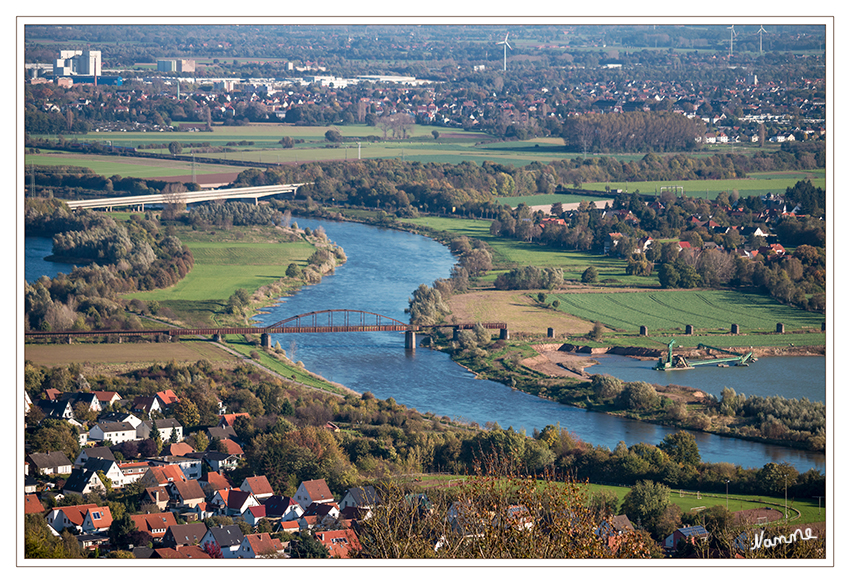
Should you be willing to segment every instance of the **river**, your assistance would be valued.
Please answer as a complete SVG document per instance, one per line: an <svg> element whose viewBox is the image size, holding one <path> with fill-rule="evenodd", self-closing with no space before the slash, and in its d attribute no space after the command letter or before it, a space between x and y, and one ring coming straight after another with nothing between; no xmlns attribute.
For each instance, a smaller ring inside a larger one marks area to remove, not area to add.
<svg viewBox="0 0 850 583"><path fill-rule="evenodd" d="M32 283L44 274L50 278L54 278L60 273L70 274L74 266L69 264L49 261L43 259L52 254L52 239L48 237L25 237L25 278L27 282Z"/></svg>
<svg viewBox="0 0 850 583"><path fill-rule="evenodd" d="M382 400L390 397L421 412L431 412L484 426L488 421L529 433L555 423L577 434L583 441L614 448L620 440L629 445L639 442L657 444L674 429L569 407L517 391L498 383L478 379L443 353L421 348L412 353L405 351L403 334L384 332L374 333L272 335L292 359L302 361L308 369L359 392L370 392ZM455 259L444 246L430 239L404 232L358 224L298 218L299 227L323 227L330 238L344 249L349 260L319 285L306 287L292 297L285 298L256 319L258 324L268 325L298 314L327 309L347 309L374 312L403 321L409 319L404 311L417 285L448 276ZM704 461L726 461L746 467L760 467L769 462L788 462L803 472L813 467L825 472L825 456L817 453L694 432ZM794 367L764 357L752 368L775 369L782 382L777 384L779 394L795 384ZM748 385L734 386L739 393L751 394Z"/></svg>
<svg viewBox="0 0 850 583"><path fill-rule="evenodd" d="M489 422L528 432L558 423L586 442L613 448L620 442L657 444L674 429L575 408L525 394L495 382L478 379L444 353L419 347L415 352L404 351L404 334L389 332L368 333L273 335L273 342L279 342L291 358L302 361L308 369L359 392L370 392L380 399L394 398L398 402L417 410L483 426ZM295 315L327 309L347 309L374 312L407 322L408 300L419 284L448 276L455 259L443 245L421 236L359 224L298 218L299 227L323 227L330 238L344 248L348 261L319 285L307 286L292 297L283 298L255 320L265 326ZM711 462L727 461L745 467L760 467L769 462L789 462L802 472L812 468L825 472L825 458L823 454L694 432L703 460ZM807 387L814 375L823 375L824 358L816 359L816 374L794 365L802 360L785 361L775 358L762 358L749 369L774 378L770 387L783 396L798 397L803 378ZM70 266L30 259L30 246L40 238L27 238L26 280L33 281L46 272L40 269ZM732 384L738 393L762 394L751 389L751 381L739 382L740 374ZM647 364L620 356L622 368L641 368ZM652 381L694 385L694 376ZM608 372L609 361L605 358L589 372ZM41 257L51 253L50 239L42 239ZM701 372L697 369L675 373L654 373L666 377ZM744 372L736 369L715 369L733 374ZM713 393L709 387L698 386Z"/></svg>

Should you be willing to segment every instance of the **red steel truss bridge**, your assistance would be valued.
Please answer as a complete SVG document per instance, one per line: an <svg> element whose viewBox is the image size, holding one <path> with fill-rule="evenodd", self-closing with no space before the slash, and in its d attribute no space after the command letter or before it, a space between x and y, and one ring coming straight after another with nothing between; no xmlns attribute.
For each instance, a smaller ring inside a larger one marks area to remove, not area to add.
<svg viewBox="0 0 850 583"><path fill-rule="evenodd" d="M270 346L270 335L292 333L336 333L390 331L406 332L406 347L415 348L415 333L427 331L434 328L451 328L455 330L471 329L479 324L486 329L499 329L501 338L508 338L508 329L506 323L449 323L429 325L413 325L376 313L357 310L336 309L316 311L294 316L267 326L222 327L208 328L180 328L174 327L154 329L120 330L95 330L29 331L25 332L25 340L55 338L64 339L70 342L76 337L131 337L148 337L167 336L174 340L182 336L210 336L219 341L227 334L261 334L263 346Z"/></svg>

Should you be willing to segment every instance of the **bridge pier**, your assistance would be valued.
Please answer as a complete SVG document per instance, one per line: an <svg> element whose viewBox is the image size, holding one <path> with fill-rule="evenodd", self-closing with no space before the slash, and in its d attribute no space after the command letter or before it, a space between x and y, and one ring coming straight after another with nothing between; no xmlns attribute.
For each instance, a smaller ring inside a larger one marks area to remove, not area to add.
<svg viewBox="0 0 850 583"><path fill-rule="evenodd" d="M509 340L510 338L509 331L507 327L500 329L500 339L503 340Z"/></svg>
<svg viewBox="0 0 850 583"><path fill-rule="evenodd" d="M262 333L261 336L261 347L266 348L270 349L271 347L271 335L268 333Z"/></svg>
<svg viewBox="0 0 850 583"><path fill-rule="evenodd" d="M222 334L218 333L214 333L212 337L212 341L219 343L224 343L224 337Z"/></svg>
<svg viewBox="0 0 850 583"><path fill-rule="evenodd" d="M413 330L409 330L405 332L405 350L415 351L416 347L416 334Z"/></svg>

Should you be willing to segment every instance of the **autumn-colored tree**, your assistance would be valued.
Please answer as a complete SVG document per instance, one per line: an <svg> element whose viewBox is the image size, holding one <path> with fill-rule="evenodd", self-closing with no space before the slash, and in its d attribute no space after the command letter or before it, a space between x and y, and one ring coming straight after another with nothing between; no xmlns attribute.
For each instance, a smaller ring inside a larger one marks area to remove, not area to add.
<svg viewBox="0 0 850 583"><path fill-rule="evenodd" d="M636 533L624 535L616 548L611 548L596 532L600 522L588 505L585 485L573 482L557 482L549 476L541 480L517 472L504 460L493 454L477 467L476 474L449 495L444 492L426 493L425 497L394 482L386 481L376 486L382 503L375 508L371 517L361 523L359 537L362 547L359 556L367 558L509 559L580 558L648 558L651 551Z"/></svg>

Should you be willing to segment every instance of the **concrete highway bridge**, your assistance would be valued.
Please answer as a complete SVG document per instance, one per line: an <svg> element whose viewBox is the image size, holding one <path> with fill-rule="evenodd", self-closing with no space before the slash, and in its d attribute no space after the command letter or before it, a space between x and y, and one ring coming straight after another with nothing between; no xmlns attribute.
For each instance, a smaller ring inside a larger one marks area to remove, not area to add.
<svg viewBox="0 0 850 583"><path fill-rule="evenodd" d="M436 328L452 328L456 338L460 330L475 328L476 323L461 323L426 325L412 325L375 313L356 310L339 309L316 311L291 317L266 327L251 327L179 328L175 327L155 329L121 330L95 330L33 331L25 332L25 340L56 338L70 342L79 337L117 337L119 341L124 337L148 337L167 336L171 340L178 339L182 336L210 336L215 341L223 341L226 334L260 334L262 347L271 347L271 334L318 333L340 333L386 331L405 332L405 349L416 350L416 332L424 332ZM506 323L480 323L485 329L500 330L500 339L509 339L509 332Z"/></svg>
<svg viewBox="0 0 850 583"><path fill-rule="evenodd" d="M283 193L296 192L299 187L309 183L287 184L226 189L218 189L189 192L155 194L79 200L65 201L69 208L74 209L84 208L93 209L104 209L111 211L113 207L124 207L131 206L143 213L145 204L167 204L181 203L186 204L214 200L241 199L254 199L255 204L258 204L260 198Z"/></svg>

